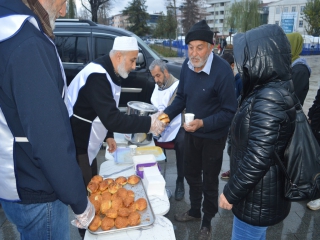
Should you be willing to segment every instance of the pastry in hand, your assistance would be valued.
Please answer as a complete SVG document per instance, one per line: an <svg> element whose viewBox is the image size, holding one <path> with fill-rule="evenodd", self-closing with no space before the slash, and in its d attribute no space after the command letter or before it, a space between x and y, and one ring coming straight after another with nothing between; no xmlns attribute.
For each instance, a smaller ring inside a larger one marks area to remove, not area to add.
<svg viewBox="0 0 320 240"><path fill-rule="evenodd" d="M127 182L132 185L134 185L138 183L139 183L140 179L138 176L134 175L133 175L129 177Z"/></svg>
<svg viewBox="0 0 320 240"><path fill-rule="evenodd" d="M93 219L88 228L90 229L88 230L95 231L99 228L101 224L101 220L99 216L97 214Z"/></svg>
<svg viewBox="0 0 320 240"><path fill-rule="evenodd" d="M105 231L110 230L113 226L114 228L114 219L106 217L104 217L101 222L101 229Z"/></svg>
<svg viewBox="0 0 320 240"><path fill-rule="evenodd" d="M163 113L158 116L158 120L159 120L165 124L170 123L170 120L167 114Z"/></svg>

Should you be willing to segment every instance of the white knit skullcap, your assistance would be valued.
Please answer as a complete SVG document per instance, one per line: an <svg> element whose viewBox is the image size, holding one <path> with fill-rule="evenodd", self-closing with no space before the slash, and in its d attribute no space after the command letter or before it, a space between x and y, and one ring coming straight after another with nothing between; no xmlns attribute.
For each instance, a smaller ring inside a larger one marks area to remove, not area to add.
<svg viewBox="0 0 320 240"><path fill-rule="evenodd" d="M127 51L132 51L139 50L136 38L134 37L120 36L115 38L112 50Z"/></svg>

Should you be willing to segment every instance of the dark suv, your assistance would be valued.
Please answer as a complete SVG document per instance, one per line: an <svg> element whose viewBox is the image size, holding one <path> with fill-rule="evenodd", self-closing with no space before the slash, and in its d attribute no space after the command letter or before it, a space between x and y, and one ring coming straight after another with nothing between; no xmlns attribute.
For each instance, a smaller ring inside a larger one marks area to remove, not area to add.
<svg viewBox="0 0 320 240"><path fill-rule="evenodd" d="M160 58L144 41L134 34L123 29L97 24L88 20L78 20L60 19L56 21L56 27L54 31L55 37L55 41L66 75L68 85L80 70L81 70L90 62L97 58L109 53L113 45L114 38L118 36L133 36L137 39L139 47L139 53L135 70L130 73L128 78L122 80L122 91L119 106L120 108L127 107L127 101L140 101L150 103L150 99L155 85L154 79L153 79L149 70L149 66L154 59L158 59ZM181 68L181 64L169 62L166 60L169 72L179 79Z"/></svg>

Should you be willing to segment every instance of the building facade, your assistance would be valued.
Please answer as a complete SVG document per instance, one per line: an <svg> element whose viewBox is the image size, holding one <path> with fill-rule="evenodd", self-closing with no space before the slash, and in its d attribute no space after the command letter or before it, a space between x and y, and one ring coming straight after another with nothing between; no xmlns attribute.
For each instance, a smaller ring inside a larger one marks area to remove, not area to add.
<svg viewBox="0 0 320 240"><path fill-rule="evenodd" d="M231 3L231 1L211 0L207 0L207 5L208 5L207 9L208 15L206 16L206 20L209 26L213 32L218 32L218 35L229 35L229 30L228 26L226 22L227 15L227 11Z"/></svg>
<svg viewBox="0 0 320 240"><path fill-rule="evenodd" d="M281 26L286 33L294 32L298 32L303 35L306 35L305 27L308 23L303 19L304 15L303 11L306 4L308 0L280 0L282 1L273 2L269 4L269 9L268 24L277 24Z"/></svg>

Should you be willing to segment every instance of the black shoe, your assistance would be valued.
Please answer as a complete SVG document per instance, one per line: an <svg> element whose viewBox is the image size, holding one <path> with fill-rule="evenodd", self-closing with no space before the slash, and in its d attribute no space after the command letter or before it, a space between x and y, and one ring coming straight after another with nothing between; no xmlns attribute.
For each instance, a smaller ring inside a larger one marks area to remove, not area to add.
<svg viewBox="0 0 320 240"><path fill-rule="evenodd" d="M175 200L179 201L183 199L185 194L184 186L184 182L183 181L181 182L176 182L175 196Z"/></svg>
<svg viewBox="0 0 320 240"><path fill-rule="evenodd" d="M180 222L195 221L200 221L201 219L201 217L198 218L190 216L189 213L189 211L186 211L188 212L177 214L175 214L174 217L175 220Z"/></svg>
<svg viewBox="0 0 320 240"><path fill-rule="evenodd" d="M212 228L202 227L200 230L198 238L198 240L211 240L212 234Z"/></svg>

